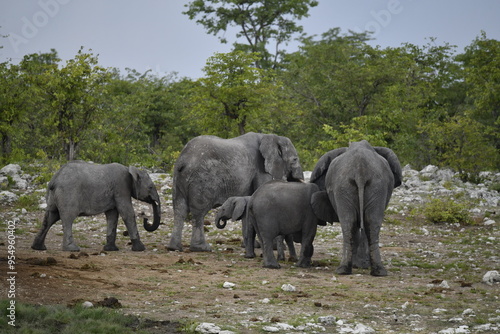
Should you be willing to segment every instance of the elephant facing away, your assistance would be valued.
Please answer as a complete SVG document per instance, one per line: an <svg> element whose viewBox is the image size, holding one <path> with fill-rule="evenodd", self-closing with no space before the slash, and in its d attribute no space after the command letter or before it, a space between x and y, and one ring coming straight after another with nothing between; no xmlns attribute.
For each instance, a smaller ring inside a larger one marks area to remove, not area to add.
<svg viewBox="0 0 500 334"><path fill-rule="evenodd" d="M222 205L227 198L234 196L250 196L262 184L272 179L303 180L303 173L296 150L289 138L270 134L248 133L241 136L225 140L215 136L197 136L186 144L174 166L173 188L174 227L167 249L182 251L182 232L186 218L191 212L193 225L190 247L190 251L211 251L211 247L205 239L203 224L205 215L212 209Z"/></svg>
<svg viewBox="0 0 500 334"><path fill-rule="evenodd" d="M327 199L320 197L316 198L312 195L319 191L319 187L311 183L272 181L261 186L252 196L248 205L247 214L248 226L252 225L256 231L263 245L263 266L269 268L281 268L273 253L273 240L278 236L293 235L293 241L302 243L297 267L311 267L311 258L314 252L313 241L316 235L317 225L322 223L315 213L313 206L322 213L331 209L331 205ZM249 239L245 242L246 246L246 254L253 254L253 242L251 233L246 233Z"/></svg>
<svg viewBox="0 0 500 334"><path fill-rule="evenodd" d="M357 257L360 263L366 262L363 258L368 257L372 276L384 276L388 274L382 263L379 248L379 234L385 211L391 197L393 189L402 183L402 170L396 154L388 148L382 147L372 147L365 139L363 141L350 143L349 147L336 149L325 154L318 162L311 176L311 182L323 184L326 189L326 193L337 217L326 215L321 217L327 221L340 221L343 235L343 248L341 264L335 271L339 274L352 274L353 258Z"/></svg>
<svg viewBox="0 0 500 334"><path fill-rule="evenodd" d="M242 233L243 237L242 246L246 248L245 241L249 239L247 234L251 233L254 241L256 233L252 225L248 225L246 216L248 203L251 197L252 196L243 196L241 197L236 196L228 198L217 210L217 213L215 219L215 223L217 228L221 229L225 228L228 219L235 221L240 220L242 221ZM285 239L290 253L289 260L296 262L297 260L296 251L293 242L293 236L288 236L284 237L279 236L274 240L273 249L275 245L278 252L278 261L285 260L285 256L283 244L283 239ZM256 240L254 244L256 248L260 248L261 246ZM248 258L252 258L256 255L252 253L254 255L246 256Z"/></svg>
<svg viewBox="0 0 500 334"><path fill-rule="evenodd" d="M148 174L132 166L128 167L115 163L105 165L88 163L81 161L74 161L66 164L57 171L49 183L46 196L47 206L41 230L37 234L31 247L36 250L46 250L45 241L47 233L52 225L60 219L63 225L63 240L62 247L64 251L79 251L79 248L74 241L72 233L72 225L75 218L79 216L90 216L102 213L106 213L107 225L107 242L103 250L114 251L119 250L115 245L118 216L121 216L124 221L131 239L133 251L143 251L145 248L139 237L131 197L152 204L154 218L151 225L145 217L143 223L145 229L150 232L154 231L159 227L161 210L160 199L155 186Z"/></svg>

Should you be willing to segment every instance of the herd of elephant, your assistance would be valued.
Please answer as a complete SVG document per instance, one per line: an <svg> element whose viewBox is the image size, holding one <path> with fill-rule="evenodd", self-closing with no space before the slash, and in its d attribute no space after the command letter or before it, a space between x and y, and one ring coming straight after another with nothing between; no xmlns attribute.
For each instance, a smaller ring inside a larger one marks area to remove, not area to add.
<svg viewBox="0 0 500 334"><path fill-rule="evenodd" d="M402 183L402 170L397 157L391 149L383 147L372 147L366 140L350 143L348 147L339 148L328 152L319 159L308 182L304 182L303 171L295 148L289 138L270 134L248 133L231 139L224 139L214 136L199 136L189 141L182 151L174 167L173 180L173 196L174 226L167 249L182 251L182 230L189 213L192 219L191 251L212 251L204 235L204 218L211 209L218 208L215 224L219 228L224 228L228 219L242 220L243 243L247 259L255 257L256 235L261 242L264 268L280 268L273 252L273 244L278 244L278 252L283 258L283 238L287 243L291 258L295 258L298 267L309 267L314 250L313 243L318 226L340 221L343 238L342 261L336 270L336 274L352 274L352 267L371 268L371 275L384 276L388 274L382 263L379 248L379 234L384 214L394 188ZM46 250L45 239L51 226L60 219L63 226L63 251L80 251L72 236L72 225L77 216L87 216L105 213L107 221L106 251L118 251L115 242L119 215L124 221L135 252L146 249L139 237L131 197L152 204L154 217L152 224L145 218L143 224L146 231L155 231L160 225L161 203L155 185L147 173L136 168L114 163L104 165L74 161L66 164L54 174L47 188L47 206L42 226L32 245L33 250ZM293 242L301 242L301 249L297 260Z"/></svg>

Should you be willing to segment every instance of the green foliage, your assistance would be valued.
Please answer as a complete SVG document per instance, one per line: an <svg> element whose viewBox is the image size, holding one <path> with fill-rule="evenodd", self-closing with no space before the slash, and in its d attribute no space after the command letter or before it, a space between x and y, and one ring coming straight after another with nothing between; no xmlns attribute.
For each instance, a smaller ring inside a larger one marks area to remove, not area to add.
<svg viewBox="0 0 500 334"><path fill-rule="evenodd" d="M16 327L12 327L6 323L10 320L7 316L9 300L0 301L2 318L0 320L0 328L4 328L2 333L36 333L40 334L49 333L109 333L123 334L130 333L138 333L130 327L134 320L132 317L125 316L116 311L102 308L90 308L86 309L79 306L73 308L69 308L62 306L35 306L16 302Z"/></svg>
<svg viewBox="0 0 500 334"><path fill-rule="evenodd" d="M222 31L223 35L220 39L222 43L226 43L225 33L229 26L237 26L240 30L236 35L236 39L243 38L245 43L234 43L235 50L260 53L262 58L257 61L257 68L276 68L279 55L283 53L281 47L289 41L295 33L301 33L303 28L294 21L308 16L309 7L316 7L319 2L311 0L264 1L246 0L239 1L225 0L197 0L189 2L186 6L188 10L182 14L188 15L191 20L200 17L195 21L204 26L209 34L217 35ZM274 40L274 47L267 46ZM268 49L276 50L275 55Z"/></svg>
<svg viewBox="0 0 500 334"><path fill-rule="evenodd" d="M208 32L217 35L233 24L241 28L234 51L216 54L207 60L204 76L196 81L171 75L161 76L129 70L124 75L115 69L105 69L99 66L97 56L82 50L62 65L56 51L26 55L19 64L0 63L0 163L42 164L36 182L46 183L53 173L52 168L74 158L102 163L117 162L127 165L134 164L170 171L183 146L192 138L201 134L211 134L226 138L252 131L289 136L297 149L304 169L311 170L319 157L330 150L364 138L374 145L391 147L403 165L408 164L417 169L429 164L453 168L464 180L479 181L479 170L500 170L500 57L500 43L481 34L461 55L449 44L438 45L433 39L424 47L405 43L399 47L374 47L368 44L369 34L350 32L344 35L337 27L318 37L301 36L299 50L286 55L279 46L275 55L269 52L271 40L281 46L302 29L294 21L307 16L309 8L317 5L316 1L197 1L189 2L185 14L205 26Z"/></svg>
<svg viewBox="0 0 500 334"><path fill-rule="evenodd" d="M475 224L469 212L470 206L467 202L449 198L435 198L426 203L423 209L424 216L429 222L436 223L441 223L469 225Z"/></svg>

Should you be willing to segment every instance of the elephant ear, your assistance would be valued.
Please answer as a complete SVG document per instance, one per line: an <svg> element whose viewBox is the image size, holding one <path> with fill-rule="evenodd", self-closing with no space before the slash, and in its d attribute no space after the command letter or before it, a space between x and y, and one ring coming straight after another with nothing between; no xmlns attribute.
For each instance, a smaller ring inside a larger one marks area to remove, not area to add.
<svg viewBox="0 0 500 334"><path fill-rule="evenodd" d="M240 197L235 199L235 203L234 208L232 215L232 220L234 221L242 219L243 216L245 215L247 203L246 199L244 197Z"/></svg>
<svg viewBox="0 0 500 334"><path fill-rule="evenodd" d="M318 161L311 175L310 182L317 184L321 191L326 189L325 181L326 175L328 171L330 165L333 160L334 159L347 151L347 147L342 147L344 148L340 148L332 150L323 155Z"/></svg>
<svg viewBox="0 0 500 334"><path fill-rule="evenodd" d="M285 172L285 163L282 157L283 153L279 141L279 136L270 134L268 135L264 135L261 141L259 148L260 152L264 158L264 165L265 171L271 175L275 179L280 180L284 178Z"/></svg>
<svg viewBox="0 0 500 334"><path fill-rule="evenodd" d="M391 149L384 147L374 147L374 148L377 153L388 161L390 168L394 176L394 189L402 184L402 171L400 163L397 156Z"/></svg>
<svg viewBox="0 0 500 334"><path fill-rule="evenodd" d="M136 198L137 200L138 196L138 192L140 185L140 170L133 166L129 166L129 173L132 177L132 197Z"/></svg>
<svg viewBox="0 0 500 334"><path fill-rule="evenodd" d="M339 219L333 207L326 191L319 191L312 194L311 200L311 204L313 211L317 218L323 221L332 223L337 221L338 223Z"/></svg>

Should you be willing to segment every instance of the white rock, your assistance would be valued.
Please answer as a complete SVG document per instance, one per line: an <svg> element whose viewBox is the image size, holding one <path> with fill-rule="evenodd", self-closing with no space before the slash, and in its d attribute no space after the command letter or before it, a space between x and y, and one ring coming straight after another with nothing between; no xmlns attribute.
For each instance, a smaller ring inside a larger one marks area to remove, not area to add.
<svg viewBox="0 0 500 334"><path fill-rule="evenodd" d="M469 309L465 309L462 313L462 316L474 316L475 314L474 315L474 310L470 308L467 308Z"/></svg>
<svg viewBox="0 0 500 334"><path fill-rule="evenodd" d="M281 287L282 290L288 292L292 292L296 291L296 287L290 284L283 284Z"/></svg>
<svg viewBox="0 0 500 334"><path fill-rule="evenodd" d="M439 285L439 287L446 288L444 289L449 289L450 287L447 281L445 280L443 280Z"/></svg>
<svg viewBox="0 0 500 334"><path fill-rule="evenodd" d="M357 334L364 334L375 333L375 330L372 328L367 326L360 323L357 323L352 333Z"/></svg>
<svg viewBox="0 0 500 334"><path fill-rule="evenodd" d="M470 333L468 326L464 325L463 325L456 328L449 328L442 330L437 333L441 334L463 334Z"/></svg>
<svg viewBox="0 0 500 334"><path fill-rule="evenodd" d="M236 284L229 282L225 282L224 281L223 288L230 289L231 289L236 286Z"/></svg>
<svg viewBox="0 0 500 334"><path fill-rule="evenodd" d="M483 276L482 281L482 282L488 284L488 285L492 285L495 283L500 282L500 273L499 275L498 271L489 271Z"/></svg>
<svg viewBox="0 0 500 334"><path fill-rule="evenodd" d="M262 302L260 303L266 304L270 303L270 299L269 298L265 298L259 301Z"/></svg>
<svg viewBox="0 0 500 334"><path fill-rule="evenodd" d="M281 330L294 330L295 328L294 326L284 323L276 323L275 326Z"/></svg>
<svg viewBox="0 0 500 334"><path fill-rule="evenodd" d="M196 327L195 331L198 332L205 334L218 334L221 330L221 328L212 323L201 323Z"/></svg>
<svg viewBox="0 0 500 334"><path fill-rule="evenodd" d="M277 327L273 326L265 326L261 329L266 332L278 332L281 330Z"/></svg>
<svg viewBox="0 0 500 334"><path fill-rule="evenodd" d="M487 219L482 223L487 226L492 225L496 223L495 221L490 219Z"/></svg>
<svg viewBox="0 0 500 334"><path fill-rule="evenodd" d="M329 315L331 316L322 316L318 317L318 321L323 324L330 325L336 323L336 318L337 317Z"/></svg>
<svg viewBox="0 0 500 334"><path fill-rule="evenodd" d="M0 170L0 174L7 175L11 176L12 177L19 174L21 172L21 168L19 165L15 164L10 164L5 166L1 169Z"/></svg>
<svg viewBox="0 0 500 334"><path fill-rule="evenodd" d="M7 204L9 204L18 200L18 196L15 194L9 191L1 191L0 194L0 203Z"/></svg>
<svg viewBox="0 0 500 334"><path fill-rule="evenodd" d="M94 307L93 303L89 301L84 301L86 302L82 303L82 307L85 308L90 308Z"/></svg>
<svg viewBox="0 0 500 334"><path fill-rule="evenodd" d="M432 312L436 314L442 313L447 311L446 309L438 308L437 308L432 311Z"/></svg>

